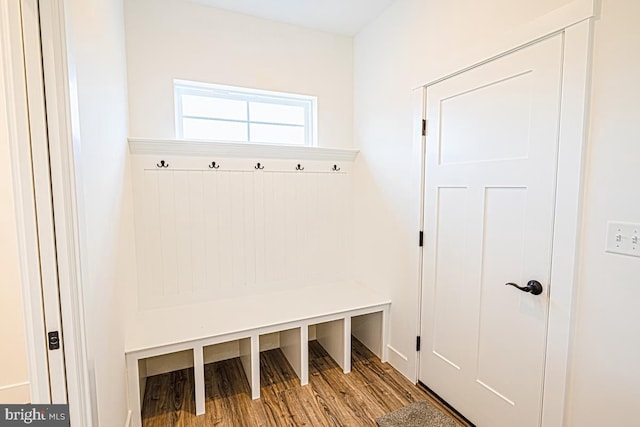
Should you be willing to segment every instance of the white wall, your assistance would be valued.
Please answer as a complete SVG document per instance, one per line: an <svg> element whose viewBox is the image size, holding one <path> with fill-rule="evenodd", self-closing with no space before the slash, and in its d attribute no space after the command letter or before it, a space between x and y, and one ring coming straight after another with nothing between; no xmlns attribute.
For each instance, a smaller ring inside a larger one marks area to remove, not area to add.
<svg viewBox="0 0 640 427"><path fill-rule="evenodd" d="M569 0L548 0L533 2L522 0L496 0L481 2L470 0L435 1L408 0L395 3L356 36L354 44L354 120L356 148L361 150L355 169L356 219L355 233L356 255L356 278L393 298L390 345L398 352L390 351L390 361L407 376L413 378L415 374L415 342L418 314L418 289L419 171L412 139L412 120L413 114L412 91L436 71L465 65L464 52L474 52L478 46L500 45L500 36L569 2Z"/></svg>
<svg viewBox="0 0 640 427"><path fill-rule="evenodd" d="M8 136L6 126L6 104L2 101L0 105L0 284L0 340L2 347L0 354L0 403L25 403L30 402L30 392L27 361L25 327L23 311L18 255L18 247L16 231L16 227ZM0 99L5 100L3 80L0 74Z"/></svg>
<svg viewBox="0 0 640 427"><path fill-rule="evenodd" d="M104 427L124 426L127 414L124 350L124 288L135 285L135 256L130 172L128 163L127 126L127 104L123 6L121 1L107 0L68 0L66 4L70 60L76 74L78 111L79 115L76 125L79 131L76 142L80 151L75 163L79 174L79 199L83 226L80 232L82 251L83 286L87 325L88 356L94 382L93 387L94 425Z"/></svg>
<svg viewBox="0 0 640 427"><path fill-rule="evenodd" d="M454 0L446 2L431 0L407 0L398 2L356 36L354 46L354 98L356 147L362 150L356 165L356 277L393 297L390 344L408 359L390 353L391 362L407 376L413 377L415 362L414 340L417 321L417 279L418 181L417 171L412 168L412 88L424 83L435 71L465 65L465 52L472 52L475 46L500 46L500 36L566 4L569 0L548 0L533 2L522 0ZM640 401L640 374L635 365L640 358L640 347L634 325L640 323L640 312L634 307L639 298L640 259L603 254L606 221L612 219L640 222L640 200L636 184L640 181L638 130L634 124L640 120L637 100L640 96L636 77L640 71L640 62L635 54L640 46L639 33L632 20L638 16L640 5L634 0L602 0L602 16L596 23L590 158L587 173L582 272L577 294L571 385L567 409L571 426L626 425L631 423L635 403Z"/></svg>
<svg viewBox="0 0 640 427"><path fill-rule="evenodd" d="M606 221L617 220L640 223L640 128L640 86L638 79L640 72L640 32L637 19L640 15L640 3L636 0L603 0L601 15L595 26L594 55L588 174L586 180L586 196L584 208L583 249L581 280L577 295L573 352L573 371L568 409L571 426L629 425L637 423L637 412L640 399L640 370L637 365L640 358L640 341L636 325L640 324L640 259L604 253Z"/></svg>
<svg viewBox="0 0 640 427"><path fill-rule="evenodd" d="M173 87L173 79L182 79L318 96L319 122L319 145L325 147L352 147L353 99L352 38L325 33L221 10L183 0L126 0L126 34L129 88L130 136L152 138L175 138Z"/></svg>

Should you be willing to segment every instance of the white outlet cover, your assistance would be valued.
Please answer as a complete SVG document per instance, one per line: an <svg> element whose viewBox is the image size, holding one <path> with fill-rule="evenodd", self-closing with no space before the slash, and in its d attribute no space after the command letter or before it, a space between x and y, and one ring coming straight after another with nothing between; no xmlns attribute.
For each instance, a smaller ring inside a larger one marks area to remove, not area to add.
<svg viewBox="0 0 640 427"><path fill-rule="evenodd" d="M609 221L607 224L606 246L605 251L611 253L640 257L640 224L636 223Z"/></svg>

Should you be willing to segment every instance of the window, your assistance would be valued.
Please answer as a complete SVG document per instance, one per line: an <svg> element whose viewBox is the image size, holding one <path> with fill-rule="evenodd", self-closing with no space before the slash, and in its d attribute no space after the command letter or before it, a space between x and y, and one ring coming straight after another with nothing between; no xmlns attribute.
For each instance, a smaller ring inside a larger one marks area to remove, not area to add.
<svg viewBox="0 0 640 427"><path fill-rule="evenodd" d="M176 128L177 138L181 139L293 145L316 145L316 97L194 82L175 80L174 86L176 109Z"/></svg>

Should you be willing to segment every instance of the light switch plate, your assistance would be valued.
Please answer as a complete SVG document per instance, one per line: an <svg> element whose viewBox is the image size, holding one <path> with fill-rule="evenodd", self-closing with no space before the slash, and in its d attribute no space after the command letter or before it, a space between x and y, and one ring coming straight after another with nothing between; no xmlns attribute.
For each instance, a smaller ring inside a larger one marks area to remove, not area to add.
<svg viewBox="0 0 640 427"><path fill-rule="evenodd" d="M634 223L609 221L607 224L606 252L640 257L640 224Z"/></svg>

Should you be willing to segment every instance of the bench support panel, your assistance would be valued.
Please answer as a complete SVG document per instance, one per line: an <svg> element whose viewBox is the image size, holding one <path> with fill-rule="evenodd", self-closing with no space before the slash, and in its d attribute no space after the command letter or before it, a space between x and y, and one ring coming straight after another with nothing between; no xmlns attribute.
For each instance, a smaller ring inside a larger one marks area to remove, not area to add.
<svg viewBox="0 0 640 427"><path fill-rule="evenodd" d="M304 325L301 329L300 343L301 355L301 371L300 375L301 385L304 386L308 384L309 380L309 358L308 353L309 329L308 325Z"/></svg>
<svg viewBox="0 0 640 427"><path fill-rule="evenodd" d="M126 362L128 389L128 393L130 408L132 415L130 427L141 427L141 411L146 385L146 366L143 360L138 359L135 355L129 354L126 357Z"/></svg>
<svg viewBox="0 0 640 427"><path fill-rule="evenodd" d="M195 397L196 415L203 415L205 412L205 379L204 368L203 345L198 345L193 348L194 369Z"/></svg>
<svg viewBox="0 0 640 427"><path fill-rule="evenodd" d="M251 362L250 375L246 378L250 379L251 389L252 395L252 399L260 399L260 358L259 335L254 333L251 338L251 353L250 358Z"/></svg>

